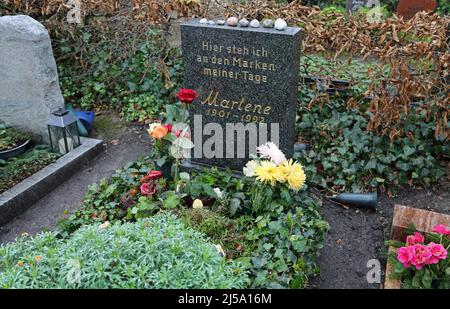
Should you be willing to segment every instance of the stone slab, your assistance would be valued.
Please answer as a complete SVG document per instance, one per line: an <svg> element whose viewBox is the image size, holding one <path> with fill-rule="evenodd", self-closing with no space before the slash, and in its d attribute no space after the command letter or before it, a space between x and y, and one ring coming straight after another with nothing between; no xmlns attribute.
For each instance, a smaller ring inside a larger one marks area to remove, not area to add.
<svg viewBox="0 0 450 309"><path fill-rule="evenodd" d="M276 142L287 156L292 156L295 137L295 121L298 89L299 67L302 29L290 26L281 32L272 28L263 28L237 27L201 24L195 19L181 24L182 47L185 72L185 87L194 89L201 95L190 107L190 121L192 138L195 145L191 160L193 164L216 166L240 171L249 159L251 154L256 154L256 146L269 141ZM227 129L229 124L232 127L237 125L249 130L234 131ZM208 148L214 150L213 154L205 152ZM258 130L256 135L249 132L253 129Z"/></svg>
<svg viewBox="0 0 450 309"><path fill-rule="evenodd" d="M397 15L407 19L413 18L415 14L421 11L435 11L437 7L437 4L435 0L400 0L398 3L397 9L396 11Z"/></svg>
<svg viewBox="0 0 450 309"><path fill-rule="evenodd" d="M347 0L346 5L346 11L349 12L355 12L362 8L366 7L369 1L370 0Z"/></svg>

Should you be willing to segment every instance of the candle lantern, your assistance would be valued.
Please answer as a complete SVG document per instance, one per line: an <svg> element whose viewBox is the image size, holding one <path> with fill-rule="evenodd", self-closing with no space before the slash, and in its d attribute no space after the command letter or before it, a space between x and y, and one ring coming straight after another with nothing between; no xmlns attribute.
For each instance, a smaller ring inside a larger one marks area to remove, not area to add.
<svg viewBox="0 0 450 309"><path fill-rule="evenodd" d="M66 154L77 147L81 145L81 143L77 125L77 118L64 109L59 109L52 113L51 117L47 123L48 129L49 138L51 147L53 151L58 152L62 154Z"/></svg>

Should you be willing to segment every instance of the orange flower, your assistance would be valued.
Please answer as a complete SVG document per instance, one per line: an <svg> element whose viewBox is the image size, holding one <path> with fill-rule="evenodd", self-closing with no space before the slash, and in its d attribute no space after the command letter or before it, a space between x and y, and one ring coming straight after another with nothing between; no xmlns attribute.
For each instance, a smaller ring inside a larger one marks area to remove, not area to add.
<svg viewBox="0 0 450 309"><path fill-rule="evenodd" d="M168 129L164 126L157 126L159 127L155 127L150 134L152 138L156 139L160 139L164 138L167 134L168 133Z"/></svg>
<svg viewBox="0 0 450 309"><path fill-rule="evenodd" d="M38 255L36 257L35 255L35 260L36 262L40 262L42 260L42 256Z"/></svg>
<svg viewBox="0 0 450 309"><path fill-rule="evenodd" d="M19 267L23 267L24 265L24 261L21 260L17 262L17 264Z"/></svg>

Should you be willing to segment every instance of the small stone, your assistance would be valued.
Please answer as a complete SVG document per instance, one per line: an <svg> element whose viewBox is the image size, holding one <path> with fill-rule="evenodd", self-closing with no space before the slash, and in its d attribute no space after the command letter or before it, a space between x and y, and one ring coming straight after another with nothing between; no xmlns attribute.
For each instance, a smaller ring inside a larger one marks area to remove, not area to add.
<svg viewBox="0 0 450 309"><path fill-rule="evenodd" d="M257 19L253 19L250 23L250 27L254 28L258 28L260 27L260 23Z"/></svg>
<svg viewBox="0 0 450 309"><path fill-rule="evenodd" d="M249 22L248 20L244 18L245 19L241 19L239 22L239 25L242 27L247 27L249 26Z"/></svg>
<svg viewBox="0 0 450 309"><path fill-rule="evenodd" d="M227 25L235 27L236 25L237 27L238 22L238 18L236 17L231 17L229 18L228 18L226 22L227 24Z"/></svg>
<svg viewBox="0 0 450 309"><path fill-rule="evenodd" d="M262 22L263 27L266 28L273 28L274 26L274 21L270 19L264 19Z"/></svg>
<svg viewBox="0 0 450 309"><path fill-rule="evenodd" d="M205 18L203 18L198 22L201 24L207 24L208 22L209 21Z"/></svg>
<svg viewBox="0 0 450 309"><path fill-rule="evenodd" d="M217 19L216 24L221 26L224 25L225 25L226 21L224 20L218 20Z"/></svg>
<svg viewBox="0 0 450 309"><path fill-rule="evenodd" d="M287 28L288 25L287 24L285 20L280 18L276 20L274 25L276 30L282 31Z"/></svg>
<svg viewBox="0 0 450 309"><path fill-rule="evenodd" d="M207 24L211 25L215 25L215 22L212 20L211 20L207 22L209 23Z"/></svg>

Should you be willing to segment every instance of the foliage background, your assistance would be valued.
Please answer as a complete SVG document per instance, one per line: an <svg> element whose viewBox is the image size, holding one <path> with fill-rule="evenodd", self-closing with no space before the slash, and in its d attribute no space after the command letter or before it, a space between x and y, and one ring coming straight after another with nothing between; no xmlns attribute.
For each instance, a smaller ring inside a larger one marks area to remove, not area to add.
<svg viewBox="0 0 450 309"><path fill-rule="evenodd" d="M329 5L342 6L344 1L282 1L278 4L272 1L249 0L245 1L222 1L226 15L239 15L254 18L283 17L290 23L303 27L305 31L302 62L302 77L317 76L323 79L323 84L302 83L298 109L298 139L311 145L311 151L300 157L308 170L320 176L314 177L312 183L337 191L433 183L443 175L448 163L450 124L448 120L450 109L448 87L450 55L447 30L450 23L450 18L444 14L448 4L440 2L440 14L417 14L413 19L406 21L387 14L380 23L370 23L365 12L348 16ZM172 10L176 9L181 15L193 17L206 15L208 1L150 0L133 0L83 1L82 14L84 22L81 26L68 24L65 20L68 9L63 0L39 1L14 0L0 6L0 14L27 13L41 21L50 31L64 95L67 101L85 108L118 108L128 120L149 121L160 114L164 103L173 102L175 90L182 86L183 67L179 49L170 48L167 43ZM337 78L350 81L351 85L344 91L329 91L330 81ZM304 6L317 4L323 8Z"/></svg>

